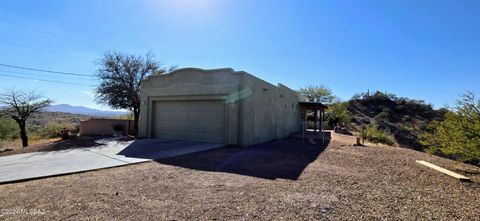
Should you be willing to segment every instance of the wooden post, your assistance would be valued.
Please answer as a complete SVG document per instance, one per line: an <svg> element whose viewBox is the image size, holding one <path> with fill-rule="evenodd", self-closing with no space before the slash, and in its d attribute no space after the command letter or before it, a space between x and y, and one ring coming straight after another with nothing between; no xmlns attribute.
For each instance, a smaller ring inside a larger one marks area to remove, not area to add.
<svg viewBox="0 0 480 221"><path fill-rule="evenodd" d="M317 111L318 115L317 113L318 118L317 116L319 123L319 130L321 133L322 129L321 114L321 112L318 108Z"/></svg>
<svg viewBox="0 0 480 221"><path fill-rule="evenodd" d="M421 164L430 168L438 171L442 173L446 174L462 181L470 181L470 178L464 176L451 171L441 167L435 165L425 161L421 160L417 160L414 162Z"/></svg>
<svg viewBox="0 0 480 221"><path fill-rule="evenodd" d="M301 113L303 114L302 119L303 117L302 124L302 141L305 142L305 135L307 128L306 123L307 125L307 109L306 109Z"/></svg>
<svg viewBox="0 0 480 221"><path fill-rule="evenodd" d="M128 125L126 137L127 136L131 135L130 134L131 121L132 120L128 119Z"/></svg>
<svg viewBox="0 0 480 221"><path fill-rule="evenodd" d="M305 135L306 129L305 122L302 122L302 142L305 142Z"/></svg>
<svg viewBox="0 0 480 221"><path fill-rule="evenodd" d="M360 136L361 138L361 144L364 145L365 145L365 139L364 141L365 133L365 127L362 127Z"/></svg>

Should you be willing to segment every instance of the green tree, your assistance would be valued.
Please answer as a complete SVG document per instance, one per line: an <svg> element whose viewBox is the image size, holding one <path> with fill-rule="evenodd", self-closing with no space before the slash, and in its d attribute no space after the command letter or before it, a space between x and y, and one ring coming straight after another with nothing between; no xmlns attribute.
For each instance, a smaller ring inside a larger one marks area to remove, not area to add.
<svg viewBox="0 0 480 221"><path fill-rule="evenodd" d="M7 91L0 100L0 102L6 106L1 112L1 116L8 116L12 118L18 124L20 132L20 137L22 141L22 146L27 148L28 144L28 138L26 130L27 119L34 113L39 112L43 108L51 104L52 100L48 99L44 99L38 94L34 92L26 92L15 90Z"/></svg>
<svg viewBox="0 0 480 221"><path fill-rule="evenodd" d="M138 131L138 120L140 113L140 89L142 80L153 74L160 74L165 73L165 70L160 68L159 64L151 55L141 56L130 55L117 52L107 52L99 63L98 76L101 82L100 83L96 90L96 96L97 102L105 104L116 109L127 109L133 112L134 120L134 130L136 134Z"/></svg>
<svg viewBox="0 0 480 221"><path fill-rule="evenodd" d="M431 123L421 135L421 143L427 147L429 152L439 154L446 155L457 160L474 164L480 165L480 100L476 99L473 92L468 92L464 94L457 100L456 107L451 111L446 112L443 121L435 121Z"/></svg>
<svg viewBox="0 0 480 221"><path fill-rule="evenodd" d="M299 93L306 97L309 102L318 102L326 104L331 104L336 98L333 94L331 89L327 87L323 86L306 86L308 87L303 87L299 89Z"/></svg>
<svg viewBox="0 0 480 221"><path fill-rule="evenodd" d="M329 106L325 114L326 120L328 125L332 126L339 125L347 127L350 126L350 125L352 118L350 111L347 108L349 103L345 102L337 102L330 105Z"/></svg>

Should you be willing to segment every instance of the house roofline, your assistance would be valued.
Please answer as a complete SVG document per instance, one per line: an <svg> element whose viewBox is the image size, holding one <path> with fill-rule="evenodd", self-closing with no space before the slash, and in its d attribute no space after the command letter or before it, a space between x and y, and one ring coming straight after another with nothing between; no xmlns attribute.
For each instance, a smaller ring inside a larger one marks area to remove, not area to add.
<svg viewBox="0 0 480 221"><path fill-rule="evenodd" d="M283 84L279 83L276 85L257 77L256 76L245 71L235 71L233 68L227 67L222 68L206 69L191 67L185 67L187 68L182 68L163 74L157 74L151 75L141 81L147 81L153 78L159 78L166 77L185 71L195 71L203 73L227 72L233 74L247 75L256 79L264 82L274 87L281 89L285 89L289 90L293 92L298 92L294 90Z"/></svg>

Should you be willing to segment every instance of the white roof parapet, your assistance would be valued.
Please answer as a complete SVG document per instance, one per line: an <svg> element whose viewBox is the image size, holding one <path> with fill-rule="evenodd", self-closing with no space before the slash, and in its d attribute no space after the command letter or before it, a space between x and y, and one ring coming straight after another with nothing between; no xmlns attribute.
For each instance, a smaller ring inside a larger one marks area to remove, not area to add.
<svg viewBox="0 0 480 221"><path fill-rule="evenodd" d="M186 67L188 68L183 68L177 69L173 71L163 74L157 74L151 75L144 79L143 81L146 81L150 79L151 78L164 77L184 71L196 71L204 73L226 72L235 73L239 73L241 72L236 72L234 69L230 68L223 68L209 69L205 69L190 67Z"/></svg>

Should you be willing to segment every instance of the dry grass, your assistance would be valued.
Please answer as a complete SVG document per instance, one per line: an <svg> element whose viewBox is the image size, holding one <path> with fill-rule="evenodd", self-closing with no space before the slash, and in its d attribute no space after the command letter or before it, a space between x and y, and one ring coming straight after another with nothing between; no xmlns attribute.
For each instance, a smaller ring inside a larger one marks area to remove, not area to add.
<svg viewBox="0 0 480 221"><path fill-rule="evenodd" d="M0 141L0 147L6 148L21 149L22 149L22 143L20 139L14 139L16 140L12 140ZM42 138L38 138L34 137L29 139L29 145L33 146L40 145L53 142L60 140L60 138L48 138L46 139Z"/></svg>
<svg viewBox="0 0 480 221"><path fill-rule="evenodd" d="M29 147L24 148L22 147L22 143L20 139L0 141L0 150L2 150L11 149L9 150L16 153L16 154L28 152L33 152L29 149L33 149L35 152L40 146L44 146L49 144L60 140L60 138L54 138L48 139L36 138L34 137L29 139ZM1 152L0 155L1 157Z"/></svg>
<svg viewBox="0 0 480 221"><path fill-rule="evenodd" d="M76 139L78 138L63 141L59 138L44 139L38 138L33 138L29 140L29 146L24 148L21 144L21 140L19 139L12 141L0 141L0 157L3 156L13 155L32 152L41 151L50 151L68 149L75 148L79 148L90 147L100 145L93 141L99 137L84 137L86 138Z"/></svg>
<svg viewBox="0 0 480 221"><path fill-rule="evenodd" d="M353 147L339 141L332 141L323 152L322 147L303 144L297 140L280 140L245 149L228 147L179 157L116 168L37 180L0 186L0 205L5 209L38 209L46 214L31 214L25 213L0 217L7 220L56 219L77 220L81 219L188 220L369 220L478 220L480 212L480 168L463 164L412 150L390 147ZM415 163L417 159L425 160L469 176L473 179L473 183L464 183Z"/></svg>

